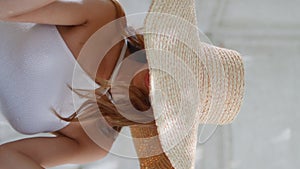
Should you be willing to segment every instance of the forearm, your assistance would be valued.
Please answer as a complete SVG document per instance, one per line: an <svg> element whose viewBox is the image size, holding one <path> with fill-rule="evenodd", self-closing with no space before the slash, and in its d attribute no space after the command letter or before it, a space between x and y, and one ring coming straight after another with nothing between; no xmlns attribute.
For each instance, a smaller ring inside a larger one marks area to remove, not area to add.
<svg viewBox="0 0 300 169"><path fill-rule="evenodd" d="M19 169L20 167L23 169L43 169L41 166L32 159L25 155L13 150L0 148L0 168L3 169Z"/></svg>
<svg viewBox="0 0 300 169"><path fill-rule="evenodd" d="M24 165L29 169L34 166L38 169L44 167L50 167L72 162L74 155L78 153L79 148L77 143L65 137L39 137L35 138L29 138L7 143L0 146L0 168L6 168L1 165L11 166L6 169L10 169L14 167L19 168ZM6 161L5 158L11 160ZM2 163L2 159L4 162L6 163Z"/></svg>
<svg viewBox="0 0 300 169"><path fill-rule="evenodd" d="M45 6L57 0L0 0L0 19L3 19L19 15L35 10Z"/></svg>
<svg viewBox="0 0 300 169"><path fill-rule="evenodd" d="M24 169L23 165L27 165L29 169L36 169L35 168L40 169L43 167L52 167L65 164L81 164L91 162L102 158L108 153L90 140L79 142L73 139L63 136L58 136L56 137L44 137L28 138L7 143L0 146L0 169L6 169L6 168L1 165L13 166L14 164L17 169L19 169L21 165ZM7 169L14 169L13 167L7 167ZM10 159L11 163L4 158ZM3 159L5 163L1 163Z"/></svg>

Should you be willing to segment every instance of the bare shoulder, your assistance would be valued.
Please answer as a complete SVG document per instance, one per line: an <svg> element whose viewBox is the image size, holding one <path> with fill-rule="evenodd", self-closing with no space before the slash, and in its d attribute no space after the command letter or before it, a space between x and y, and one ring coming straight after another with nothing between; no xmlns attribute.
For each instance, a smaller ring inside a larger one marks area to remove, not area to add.
<svg viewBox="0 0 300 169"><path fill-rule="evenodd" d="M86 0L85 5L85 11L88 11L86 23L85 23L84 27L90 29L93 34L94 32L108 23L116 19L117 19L117 13L115 3L114 5L113 0Z"/></svg>
<svg viewBox="0 0 300 169"><path fill-rule="evenodd" d="M94 19L99 19L99 18L109 21L116 18L116 10L113 0L85 0L84 3L84 5L86 9L88 12L87 16L90 21L94 21Z"/></svg>
<svg viewBox="0 0 300 169"><path fill-rule="evenodd" d="M77 57L82 47L86 42L95 32L106 24L116 19L116 9L114 5L111 0L83 0L81 6L81 10L77 10L77 14L71 14L72 18L77 16L77 15L81 16L85 16L85 19L79 24L70 25L66 24L58 24L56 25L59 31L65 42L75 57Z"/></svg>

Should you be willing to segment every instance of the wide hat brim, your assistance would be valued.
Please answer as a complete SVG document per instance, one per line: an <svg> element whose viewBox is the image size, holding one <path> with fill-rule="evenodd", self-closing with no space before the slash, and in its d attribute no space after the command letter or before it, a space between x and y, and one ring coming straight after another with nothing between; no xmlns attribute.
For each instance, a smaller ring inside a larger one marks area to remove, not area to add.
<svg viewBox="0 0 300 169"><path fill-rule="evenodd" d="M238 52L209 45L201 42L198 33L194 0L167 0L165 1L153 0L149 13L146 18L144 27L145 31L144 36L145 42L145 46L150 73L150 80L151 84L150 95L159 140L162 149L174 169L190 169L194 168L198 128L199 124L214 124L219 125L231 123L239 112L242 101L244 89L244 72L242 60ZM136 145L137 148L143 145Z"/></svg>

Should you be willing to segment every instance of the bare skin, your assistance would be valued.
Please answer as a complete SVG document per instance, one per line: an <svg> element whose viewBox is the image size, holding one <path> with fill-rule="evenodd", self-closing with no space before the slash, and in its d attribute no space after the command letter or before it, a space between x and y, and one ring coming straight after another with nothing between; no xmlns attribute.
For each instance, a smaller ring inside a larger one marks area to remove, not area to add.
<svg viewBox="0 0 300 169"><path fill-rule="evenodd" d="M76 59L82 47L91 35L97 30L112 20L116 19L116 10L113 4L110 0L81 0L67 1L45 0L0 0L0 20L4 21L19 22L29 22L56 25L65 42L73 54ZM16 141L4 144L0 146L0 169L19 169L21 165L23 169L39 169L56 166L69 163L78 164L86 163L100 159L107 155L107 152L94 143L85 133L80 124L71 122L68 126L58 131L59 135L55 137L31 138ZM124 43L120 42L111 49L104 58L103 63L108 69L103 70L99 68L97 77L108 79L112 72L121 50ZM145 76L147 72L143 71L133 79L133 83L145 90L149 90L144 82ZM113 141L107 144L113 145Z"/></svg>

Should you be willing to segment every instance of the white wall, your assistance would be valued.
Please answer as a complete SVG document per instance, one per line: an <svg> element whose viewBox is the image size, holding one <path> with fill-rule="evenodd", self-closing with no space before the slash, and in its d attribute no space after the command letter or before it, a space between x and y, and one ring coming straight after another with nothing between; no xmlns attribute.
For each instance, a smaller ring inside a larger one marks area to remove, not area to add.
<svg viewBox="0 0 300 169"><path fill-rule="evenodd" d="M217 45L235 49L242 53L245 62L246 74L246 90L244 102L241 113L231 126L224 127L215 137L220 141L212 140L217 143L210 142L204 149L214 147L220 147L219 151L207 152L208 158L204 157L202 166L206 169L228 168L237 169L280 169L285 168L292 169L296 169L300 167L299 156L300 158L300 136L299 127L300 112L298 106L300 102L300 91L298 87L300 83L300 70L299 66L300 60L300 12L298 8L300 5L300 1L294 0L242 0L198 0L199 24ZM217 160L218 165L213 163Z"/></svg>

